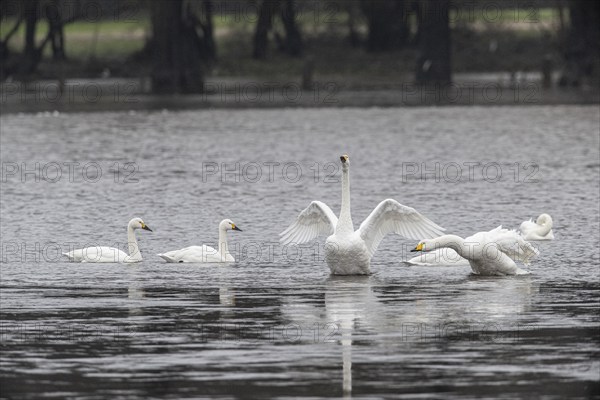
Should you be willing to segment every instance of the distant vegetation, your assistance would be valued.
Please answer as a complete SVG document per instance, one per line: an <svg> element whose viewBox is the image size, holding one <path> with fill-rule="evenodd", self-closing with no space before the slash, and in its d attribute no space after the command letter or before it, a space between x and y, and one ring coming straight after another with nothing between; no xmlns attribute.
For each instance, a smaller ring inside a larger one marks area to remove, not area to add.
<svg viewBox="0 0 600 400"><path fill-rule="evenodd" d="M568 83L576 84L587 76L598 78L597 32L600 20L598 2L579 0L568 2L530 2L522 8L514 8L514 2L450 2L443 0L360 0L353 1L301 0L195 1L171 0L123 1L4 0L0 7L2 22L0 28L1 78L20 79L115 76L131 77L144 76L153 77L155 86L163 84L166 92L186 91L170 77L179 74L186 87L200 91L205 76L224 77L284 79L298 78L309 71L317 79L337 79L356 86L386 86L420 74L428 65L443 66L432 75L421 77L425 81L449 80L450 72L523 71L539 71L548 61L556 69L562 70ZM449 47L448 56L433 60L444 52L444 46ZM572 18L581 22L574 30ZM157 35L165 39L164 43L154 40Z"/></svg>

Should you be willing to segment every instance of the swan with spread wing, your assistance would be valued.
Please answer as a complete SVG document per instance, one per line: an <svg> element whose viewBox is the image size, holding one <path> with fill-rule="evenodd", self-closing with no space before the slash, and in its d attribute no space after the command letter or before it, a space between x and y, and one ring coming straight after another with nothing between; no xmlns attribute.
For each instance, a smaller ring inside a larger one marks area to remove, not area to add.
<svg viewBox="0 0 600 400"><path fill-rule="evenodd" d="M342 164L342 199L341 210L339 219L327 205L319 201L314 201L304 210L300 214L292 225L280 234L280 242L285 245L293 243L298 244L305 243L321 235L329 235L326 241L325 252L325 259L333 275L361 275L370 274L370 261L384 236L391 233L395 233L410 239L418 240L424 237L433 238L441 235L444 229L439 226L412 208L403 205L392 199L381 202L355 232L351 216L350 198L349 157L345 155L340 157Z"/></svg>
<svg viewBox="0 0 600 400"><path fill-rule="evenodd" d="M464 238L454 235L445 235L429 240L423 240L411 251L418 252L424 252L437 251L441 249L451 249L468 261L474 274L487 276L494 275L526 275L530 273L516 266L515 260L527 264L540 253L516 231L505 229L500 226L488 232L479 232L469 237Z"/></svg>

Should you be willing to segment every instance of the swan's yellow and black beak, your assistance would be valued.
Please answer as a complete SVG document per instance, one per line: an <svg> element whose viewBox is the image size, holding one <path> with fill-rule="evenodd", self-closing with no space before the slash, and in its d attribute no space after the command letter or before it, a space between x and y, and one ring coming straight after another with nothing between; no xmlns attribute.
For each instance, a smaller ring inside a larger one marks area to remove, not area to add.
<svg viewBox="0 0 600 400"><path fill-rule="evenodd" d="M423 245L424 247L423 243L419 243L415 248L416 249L411 250L411 252L416 252L423 251Z"/></svg>
<svg viewBox="0 0 600 400"><path fill-rule="evenodd" d="M147 230L152 232L152 228L151 230L146 224L142 222L141 224L142 228L142 229Z"/></svg>
<svg viewBox="0 0 600 400"><path fill-rule="evenodd" d="M344 165L349 159L348 155L342 155L340 158L341 161Z"/></svg>
<svg viewBox="0 0 600 400"><path fill-rule="evenodd" d="M232 230L239 231L243 231L235 225L236 224L231 224Z"/></svg>

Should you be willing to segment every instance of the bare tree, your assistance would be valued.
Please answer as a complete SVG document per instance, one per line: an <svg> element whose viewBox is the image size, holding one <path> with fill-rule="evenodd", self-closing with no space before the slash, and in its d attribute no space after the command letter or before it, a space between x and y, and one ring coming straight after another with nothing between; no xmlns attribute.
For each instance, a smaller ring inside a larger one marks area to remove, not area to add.
<svg viewBox="0 0 600 400"><path fill-rule="evenodd" d="M40 54L37 50L35 42L36 30L38 18L39 4L38 0L24 0L22 9L24 14L25 26L25 46L23 54L22 72L29 74L35 70L39 61Z"/></svg>
<svg viewBox="0 0 600 400"><path fill-rule="evenodd" d="M63 9L62 0L48 0L45 6L45 15L49 25L49 30L48 34L50 37L50 41L52 49L53 59L58 60L65 60L66 56L64 48L64 24L62 12Z"/></svg>

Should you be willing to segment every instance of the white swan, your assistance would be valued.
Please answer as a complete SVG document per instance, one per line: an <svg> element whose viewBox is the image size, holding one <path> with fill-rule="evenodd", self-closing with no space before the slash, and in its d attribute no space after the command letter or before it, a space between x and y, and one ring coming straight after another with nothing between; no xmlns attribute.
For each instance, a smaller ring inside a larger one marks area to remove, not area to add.
<svg viewBox="0 0 600 400"><path fill-rule="evenodd" d="M554 237L552 229L553 225L553 221L550 215L546 214L541 214L535 221L531 220L522 222L519 229L521 233L526 240L539 241L550 240L554 240Z"/></svg>
<svg viewBox="0 0 600 400"><path fill-rule="evenodd" d="M408 264L420 266L459 266L470 265L468 260L460 256L457 252L450 248L444 248L421 254L407 261ZM541 214L534 223L534 220L524 221L520 226L519 230L524 240L533 241L555 240L552 229L553 223L552 218L547 214Z"/></svg>
<svg viewBox="0 0 600 400"><path fill-rule="evenodd" d="M129 254L121 250L116 248L100 246L78 249L62 254L68 257L71 261L93 263L132 263L142 261L142 257L140 252L134 230L141 229L152 231L140 218L134 218L128 222L127 233L127 238Z"/></svg>
<svg viewBox="0 0 600 400"><path fill-rule="evenodd" d="M326 234L331 235L326 239L325 257L332 274L337 275L362 275L370 273L370 261L383 237L390 233L396 233L408 238L436 237L440 235L444 229L440 227L419 213L414 209L403 205L392 199L385 200L379 204L355 232L351 217L349 171L349 157L345 155L340 157L342 164L342 203L339 220L327 205L318 201L313 201L306 209L302 211L293 224L280 234L280 242L285 245L292 243L299 244L307 242L321 235Z"/></svg>
<svg viewBox="0 0 600 400"><path fill-rule="evenodd" d="M520 234L513 230L503 229L501 226L488 232L479 232L465 239L455 235L446 235L430 240L422 240L413 251L431 251L443 248L451 248L468 261L474 273L480 275L521 275L530 273L516 266L515 261L520 261L527 265L539 253L530 243L526 242Z"/></svg>
<svg viewBox="0 0 600 400"><path fill-rule="evenodd" d="M234 257L229 253L227 241L227 230L242 231L229 219L224 219L219 225L219 236L218 251L212 247L204 245L200 246L192 246L158 255L168 262L177 263L211 263L234 262Z"/></svg>

